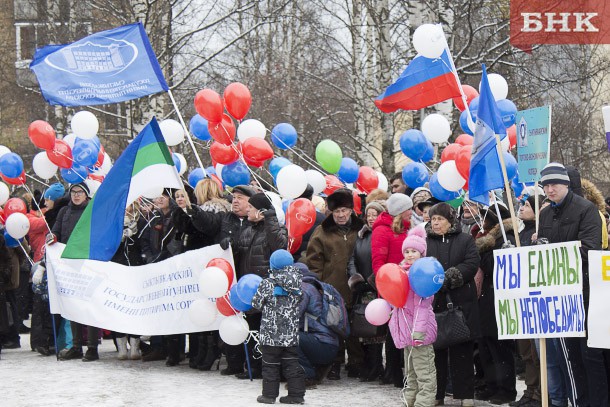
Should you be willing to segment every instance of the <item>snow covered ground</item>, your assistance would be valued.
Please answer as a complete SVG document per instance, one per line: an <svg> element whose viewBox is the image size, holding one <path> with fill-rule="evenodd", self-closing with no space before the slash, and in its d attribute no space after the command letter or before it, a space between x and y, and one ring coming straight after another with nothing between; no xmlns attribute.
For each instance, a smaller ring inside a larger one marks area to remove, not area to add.
<svg viewBox="0 0 610 407"><path fill-rule="evenodd" d="M0 407L68 406L181 406L261 406L255 402L261 391L261 380L248 381L220 375L218 371L202 372L188 368L188 363L182 362L178 367L166 367L164 362L119 361L112 340L104 340L99 350L101 360L87 363L77 360L57 362L55 356L43 357L29 349L29 335L21 335L22 349L2 350L0 362ZM306 406L401 406L400 390L392 386L381 386L375 383L361 383L356 379L348 379L342 371L342 381L326 381L305 394ZM520 398L525 386L522 381L517 381ZM445 400L446 405L460 405L447 396ZM485 406L490 404L477 401L476 406ZM282 383L280 395L285 395L286 391Z"/></svg>

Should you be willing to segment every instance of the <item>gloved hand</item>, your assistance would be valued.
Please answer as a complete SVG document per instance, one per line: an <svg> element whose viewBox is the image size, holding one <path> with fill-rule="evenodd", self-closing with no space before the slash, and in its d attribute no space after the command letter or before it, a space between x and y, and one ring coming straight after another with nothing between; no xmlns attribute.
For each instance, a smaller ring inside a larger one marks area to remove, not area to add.
<svg viewBox="0 0 610 407"><path fill-rule="evenodd" d="M45 243L49 245L51 245L57 242L57 237L52 233L48 233L46 236Z"/></svg>
<svg viewBox="0 0 610 407"><path fill-rule="evenodd" d="M44 277L44 274L46 270L44 266L40 265L38 265L38 266L32 277L32 283L36 285L40 285L41 284Z"/></svg>
<svg viewBox="0 0 610 407"><path fill-rule="evenodd" d="M415 347L424 345L425 335L425 333L423 332L414 332L413 335L413 343Z"/></svg>
<svg viewBox="0 0 610 407"><path fill-rule="evenodd" d="M464 285L462 273L455 267L449 267L445 272L445 279L443 284L443 288L448 289L455 289L460 287Z"/></svg>
<svg viewBox="0 0 610 407"><path fill-rule="evenodd" d="M232 238L228 237L227 237L223 239L222 239L219 244L220 246L223 250L227 250L231 244L232 246L233 244Z"/></svg>

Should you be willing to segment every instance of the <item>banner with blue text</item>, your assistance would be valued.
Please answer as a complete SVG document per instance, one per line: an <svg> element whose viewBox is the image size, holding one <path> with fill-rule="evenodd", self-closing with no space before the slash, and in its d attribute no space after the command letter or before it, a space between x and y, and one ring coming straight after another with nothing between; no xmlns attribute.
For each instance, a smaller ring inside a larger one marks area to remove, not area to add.
<svg viewBox="0 0 610 407"><path fill-rule="evenodd" d="M588 269L589 275L590 293L588 315L588 346L596 348L610 348L610 307L610 266L610 251L588 251L589 260Z"/></svg>
<svg viewBox="0 0 610 407"><path fill-rule="evenodd" d="M582 264L580 253L580 241L569 242L498 250L494 250L494 269L493 280L495 299L495 311L499 339L567 337L585 336L585 310L583 301Z"/></svg>

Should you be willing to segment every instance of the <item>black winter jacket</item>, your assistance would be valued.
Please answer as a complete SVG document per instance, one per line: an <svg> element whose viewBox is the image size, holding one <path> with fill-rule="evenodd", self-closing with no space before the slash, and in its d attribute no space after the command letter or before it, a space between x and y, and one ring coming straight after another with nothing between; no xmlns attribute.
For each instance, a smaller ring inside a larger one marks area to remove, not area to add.
<svg viewBox="0 0 610 407"><path fill-rule="evenodd" d="M143 227L139 235L139 239L143 261L147 264L162 261L180 253L180 243L175 240L175 229L171 221L171 211L166 216L160 211L154 211L151 217Z"/></svg>
<svg viewBox="0 0 610 407"><path fill-rule="evenodd" d="M71 202L60 210L57 216L55 223L52 228L52 232L56 237L58 242L66 244L72 232L83 213L89 201L86 201L80 205L75 205Z"/></svg>
<svg viewBox="0 0 610 407"><path fill-rule="evenodd" d="M198 209L195 209L191 217L194 227L206 237L214 240L214 242L219 242L226 238L230 238L235 260L237 261L236 256L236 246L241 234L250 224L246 217L239 217L231 211L221 213L209 212Z"/></svg>
<svg viewBox="0 0 610 407"><path fill-rule="evenodd" d="M275 211L271 210L267 210L264 214L264 220L250 225L244 229L240 235L236 245L236 254L235 259L238 279L247 274L256 274L264 278L268 277L269 267L269 260L271 255L275 250L286 249L288 240L286 228L278 222Z"/></svg>
<svg viewBox="0 0 610 407"><path fill-rule="evenodd" d="M356 241L352 256L349 261L347 271L349 278L353 281L360 281L359 274L362 278L362 282L357 284L359 285L358 290L360 293L371 292L375 292L375 290L367 281L372 274L373 276L372 257L372 250L371 246L372 232L371 228L366 225L358 232L358 238ZM349 280L347 284L351 284Z"/></svg>
<svg viewBox="0 0 610 407"><path fill-rule="evenodd" d="M194 225L191 218L195 212L200 208L193 204L186 212L181 208L175 208L172 213L172 222L176 230L176 239L181 243L181 252L198 249L204 247L218 243L214 238L206 235L199 231Z"/></svg>
<svg viewBox="0 0 610 407"><path fill-rule="evenodd" d="M534 244L531 239L536 230L535 221L531 220L532 221L524 221L524 227L519 233L520 242L521 246L530 246Z"/></svg>
<svg viewBox="0 0 610 407"><path fill-rule="evenodd" d="M476 287L474 277L478 270L480 259L474 240L471 236L460 231L459 225L456 221L445 235L438 235L432 231L430 222L425 227L427 235L427 256L435 257L441 264L446 272L451 268L459 270L464 285L448 290L444 288L435 294L434 305L434 312L440 312L447 309L446 295L448 292L454 305L462 308L471 332L471 340L480 337L480 325Z"/></svg>

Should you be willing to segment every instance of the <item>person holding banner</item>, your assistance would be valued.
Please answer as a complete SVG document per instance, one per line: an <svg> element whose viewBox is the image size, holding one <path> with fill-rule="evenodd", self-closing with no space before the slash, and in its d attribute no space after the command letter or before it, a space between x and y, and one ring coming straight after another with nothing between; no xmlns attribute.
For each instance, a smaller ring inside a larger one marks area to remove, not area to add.
<svg viewBox="0 0 610 407"><path fill-rule="evenodd" d="M470 331L470 340L442 349L435 348L435 363L437 374L437 380L436 405L443 405L445 396L448 374L451 374L451 380L453 388L453 399L461 399L461 406L474 406L474 341L480 334L476 287L474 281L474 277L478 270L480 259L474 240L471 235L461 232L459 221L453 208L445 202L441 202L432 207L429 213L431 221L426 225L428 256L435 257L441 264L445 272L444 284L440 291L435 295L434 306L435 314L447 310L447 294L455 306L461 308L463 312Z"/></svg>
<svg viewBox="0 0 610 407"><path fill-rule="evenodd" d="M583 298L585 307L588 311L589 298L588 251L593 250L601 250L602 242L602 224L598 210L594 204L578 195L569 189L570 181L566 168L560 163L553 162L546 165L541 172L540 182L551 204L547 209L541 211L539 232L537 237L547 239L549 243L556 243L574 241L580 241L581 247L583 286ZM571 403L575 406L599 406L608 407L608 385L602 349L588 347L586 338L582 337L564 338L559 338L562 351L562 358L566 365L570 379L568 384L571 388Z"/></svg>

